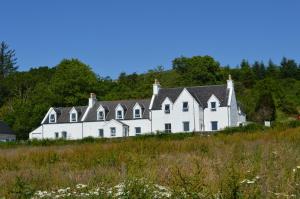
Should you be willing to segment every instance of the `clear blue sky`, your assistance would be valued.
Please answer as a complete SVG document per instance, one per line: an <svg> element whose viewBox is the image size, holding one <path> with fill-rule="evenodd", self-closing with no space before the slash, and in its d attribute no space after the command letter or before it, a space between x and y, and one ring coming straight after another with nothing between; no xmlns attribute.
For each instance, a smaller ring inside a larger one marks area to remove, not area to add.
<svg viewBox="0 0 300 199"><path fill-rule="evenodd" d="M77 58L90 65L97 74L116 78L120 72L144 72L159 65L170 68L172 59L181 56L211 55L223 65L228 65L236 66L244 58L250 61L272 59L277 63L285 56L300 61L300 1L296 0L224 0L154 0L148 1L144 0L106 0L20 0L0 0L0 41L5 41L16 50L20 70L27 70L31 67L42 66L55 66L64 58Z"/></svg>

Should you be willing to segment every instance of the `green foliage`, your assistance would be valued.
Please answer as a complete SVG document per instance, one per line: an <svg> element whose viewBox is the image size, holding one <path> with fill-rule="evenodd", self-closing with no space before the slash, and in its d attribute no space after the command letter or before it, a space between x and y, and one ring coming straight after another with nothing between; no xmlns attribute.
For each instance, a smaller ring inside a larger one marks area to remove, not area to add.
<svg viewBox="0 0 300 199"><path fill-rule="evenodd" d="M0 45L0 80L4 78L13 72L15 72L16 71L18 67L16 66L16 62L17 60L15 56L15 50L9 49L9 47L5 42L1 42Z"/></svg>
<svg viewBox="0 0 300 199"><path fill-rule="evenodd" d="M265 129L265 127L264 126L260 124L252 123L253 124L244 125L246 126L234 127L228 127L221 131L220 133L225 134L230 134L239 132L248 133L260 131L264 131Z"/></svg>
<svg viewBox="0 0 300 199"><path fill-rule="evenodd" d="M271 92L267 91L263 91L259 96L259 98L257 104L255 108L256 116L255 120L262 123L265 121L274 121L275 119L275 110L276 112L274 100Z"/></svg>
<svg viewBox="0 0 300 199"><path fill-rule="evenodd" d="M57 66L54 74L50 82L50 86L54 96L56 100L54 105L61 106L85 105L87 100L87 96L89 96L89 93L97 91L97 78L95 74L91 71L90 67L75 59L70 60L64 60Z"/></svg>
<svg viewBox="0 0 300 199"><path fill-rule="evenodd" d="M173 60L173 69L178 72L181 76L181 79L182 85L194 85L215 84L220 78L220 73L219 75L220 69L220 64L213 59L212 57L208 56L195 56L191 58L181 57Z"/></svg>
<svg viewBox="0 0 300 199"><path fill-rule="evenodd" d="M17 177L15 183L14 187L12 191L12 196L13 194L14 198L21 199L28 199L32 197L34 193L34 189L28 184L20 177Z"/></svg>

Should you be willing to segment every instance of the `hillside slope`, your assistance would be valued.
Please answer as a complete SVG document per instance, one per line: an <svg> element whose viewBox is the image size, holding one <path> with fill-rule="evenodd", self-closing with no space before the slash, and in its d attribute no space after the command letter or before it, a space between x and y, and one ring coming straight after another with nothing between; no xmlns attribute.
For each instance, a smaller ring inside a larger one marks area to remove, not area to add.
<svg viewBox="0 0 300 199"><path fill-rule="evenodd" d="M126 139L98 140L90 140L90 142L68 142L64 144L57 144L47 146L21 145L2 147L0 155L0 195L9 198L15 198L23 196L29 196L38 190L45 190L49 191L61 188L74 187L78 184L86 184L91 188L99 186L108 188L130 179L140 179L167 187L176 195L183 193L188 197L200 193L207 198L217 194L225 198L232 198L236 196L248 198L272 198L279 194L295 195L300 198L300 161L299 157L300 151L300 128L284 130L269 130L264 132L248 133L238 133L230 135L220 134L212 136L188 135L156 136L130 138ZM135 187L135 194L139 194L141 187Z"/></svg>

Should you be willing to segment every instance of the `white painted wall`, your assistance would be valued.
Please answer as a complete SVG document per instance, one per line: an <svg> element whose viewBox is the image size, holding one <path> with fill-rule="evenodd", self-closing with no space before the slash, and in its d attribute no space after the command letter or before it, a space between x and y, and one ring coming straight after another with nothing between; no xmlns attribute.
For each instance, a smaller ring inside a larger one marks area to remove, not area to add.
<svg viewBox="0 0 300 199"><path fill-rule="evenodd" d="M104 137L110 138L110 127L114 127L118 128L118 132L124 132L120 129L119 128L119 124L121 123L106 121L98 121L96 122L87 122L83 123L84 135L84 137L92 136L93 137L98 137L99 135L99 129L104 129ZM121 122L129 126L129 136L135 136L135 127L141 127L141 134L146 134L151 132L151 123L149 119L136 119L134 120L121 120ZM120 135L122 138L122 134L117 134Z"/></svg>
<svg viewBox="0 0 300 199"><path fill-rule="evenodd" d="M55 132L58 132L59 134L59 138L61 138L63 130L67 132L67 139L73 140L76 139L82 139L82 123L61 123L59 124L43 124L42 131L42 137L45 139L55 139Z"/></svg>
<svg viewBox="0 0 300 199"><path fill-rule="evenodd" d="M43 129L42 128L44 127L40 126L39 127L32 131L29 135L29 139L42 139L42 131Z"/></svg>
<svg viewBox="0 0 300 199"><path fill-rule="evenodd" d="M212 131L211 121L217 121L218 123L218 130L220 130L226 128L228 125L228 107L217 107L217 110L212 112L210 108L205 108L204 111L204 127L205 125L204 131Z"/></svg>
<svg viewBox="0 0 300 199"><path fill-rule="evenodd" d="M124 123L128 125L129 127L129 136L133 136L137 135L135 133L135 127L141 127L141 134L147 134L151 133L151 121L148 119L136 119L134 120L127 120L121 121Z"/></svg>
<svg viewBox="0 0 300 199"><path fill-rule="evenodd" d="M173 133L182 132L183 132L183 122L189 122L190 126L190 132L196 131L200 131L200 124L201 124L203 120L201 118L203 114L200 110L199 105L197 102L186 89L184 89L177 99L174 103L174 104L171 102L169 98L167 98L163 101L162 106L162 110L153 110L152 113L152 130L153 132L160 131L164 131L165 129L165 123L171 123ZM188 102L189 109L187 112L183 112L183 102ZM164 110L165 104L170 104L170 114L166 114Z"/></svg>
<svg viewBox="0 0 300 199"><path fill-rule="evenodd" d="M212 127L211 122L213 121L217 121L218 123L218 130L220 130L228 126L228 108L226 107L221 107L220 104L221 106L219 99L214 95L212 95L207 102L207 108L204 109L204 130L207 131L212 131ZM212 101L216 103L216 111L213 111L211 105Z"/></svg>

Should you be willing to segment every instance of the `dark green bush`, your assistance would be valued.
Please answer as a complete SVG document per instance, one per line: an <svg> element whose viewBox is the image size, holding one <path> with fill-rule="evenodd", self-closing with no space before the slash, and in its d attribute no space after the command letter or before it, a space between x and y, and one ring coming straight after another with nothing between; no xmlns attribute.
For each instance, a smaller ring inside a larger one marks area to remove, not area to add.
<svg viewBox="0 0 300 199"><path fill-rule="evenodd" d="M252 123L244 126L236 127L230 127L223 129L225 130L220 131L220 133L226 134L230 134L240 132L244 132L249 133L251 132L262 131L266 130L267 127L264 127L263 125L255 123Z"/></svg>

